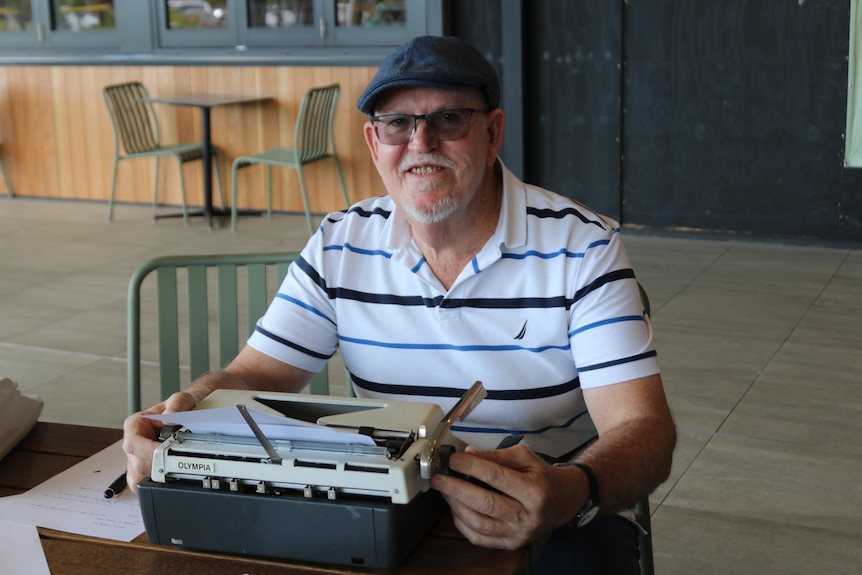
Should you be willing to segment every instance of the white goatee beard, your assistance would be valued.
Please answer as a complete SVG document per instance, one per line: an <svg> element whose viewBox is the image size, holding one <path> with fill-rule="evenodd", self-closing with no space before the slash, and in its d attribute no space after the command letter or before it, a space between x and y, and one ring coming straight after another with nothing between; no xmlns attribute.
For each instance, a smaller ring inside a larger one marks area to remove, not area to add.
<svg viewBox="0 0 862 575"><path fill-rule="evenodd" d="M432 205L420 208L413 203L407 203L401 207L407 216L418 223L429 224L439 223L443 221L453 214L458 209L458 199L450 195L443 198Z"/></svg>
<svg viewBox="0 0 862 575"><path fill-rule="evenodd" d="M401 207L406 215L418 223L429 224L440 223L449 217L458 209L460 202L458 195L451 193L432 205L428 205L421 208L415 203L409 202ZM406 170L408 165L422 162L457 171L457 165L446 158L435 154L429 154L419 157L405 157L398 169ZM426 183L419 192L433 192L437 184Z"/></svg>

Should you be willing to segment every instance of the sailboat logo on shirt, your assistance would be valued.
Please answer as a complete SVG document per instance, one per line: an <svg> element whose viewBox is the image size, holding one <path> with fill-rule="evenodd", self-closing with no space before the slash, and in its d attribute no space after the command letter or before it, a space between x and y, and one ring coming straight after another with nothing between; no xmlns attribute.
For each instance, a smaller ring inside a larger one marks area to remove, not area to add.
<svg viewBox="0 0 862 575"><path fill-rule="evenodd" d="M513 339L517 340L521 340L525 338L528 320L526 321L525 321L520 331L519 332Z"/></svg>

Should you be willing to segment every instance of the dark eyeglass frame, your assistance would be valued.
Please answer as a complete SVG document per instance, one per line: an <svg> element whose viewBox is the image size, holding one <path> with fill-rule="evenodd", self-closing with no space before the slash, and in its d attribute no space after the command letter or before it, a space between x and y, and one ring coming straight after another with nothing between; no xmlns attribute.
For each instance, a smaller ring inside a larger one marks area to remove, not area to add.
<svg viewBox="0 0 862 575"><path fill-rule="evenodd" d="M472 124L472 118L475 113L486 114L492 111L464 107L466 108L450 108L422 114L409 114L403 113L378 115L369 118L375 130L378 140L382 143L388 145L404 145L412 141L416 131L418 120L425 121L426 129L432 137L440 141L452 141L466 137ZM454 112L469 112L469 120L459 127L459 131L445 134L438 131L439 124L438 120ZM405 139L403 134L388 134L383 131L383 138L377 122L394 121L398 119L412 119L410 133Z"/></svg>

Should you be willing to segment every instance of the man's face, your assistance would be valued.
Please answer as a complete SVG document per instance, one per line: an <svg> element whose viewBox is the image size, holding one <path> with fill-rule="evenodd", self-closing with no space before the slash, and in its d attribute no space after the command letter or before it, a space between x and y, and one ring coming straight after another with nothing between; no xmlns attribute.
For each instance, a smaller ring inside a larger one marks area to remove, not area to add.
<svg viewBox="0 0 862 575"><path fill-rule="evenodd" d="M471 89L455 90L418 87L392 89L381 96L377 103L375 115L402 114L422 115L443 110L468 108L478 110L469 119L469 129L461 139L441 140L423 119L416 120L415 130L410 141L402 144L384 144L379 139L373 122L366 123L364 133L375 165L390 196L410 220L419 223L435 223L443 221L457 213L467 213L470 204L479 189L487 170L493 165L501 146L504 117L500 109L487 112L487 104L479 91Z"/></svg>

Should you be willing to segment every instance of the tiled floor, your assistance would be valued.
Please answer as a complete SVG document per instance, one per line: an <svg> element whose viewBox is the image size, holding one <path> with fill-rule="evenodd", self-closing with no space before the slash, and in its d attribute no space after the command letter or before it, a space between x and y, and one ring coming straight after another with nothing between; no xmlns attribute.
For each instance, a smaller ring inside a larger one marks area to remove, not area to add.
<svg viewBox="0 0 862 575"><path fill-rule="evenodd" d="M667 391L681 435L671 478L651 498L658 574L862 574L862 282L862 249L737 240L658 237L625 231L638 277L649 292ZM10 377L46 402L42 420L119 426L125 414L125 289L134 267L151 256L172 253L279 251L300 248L306 232L303 218L295 216L243 220L236 236L226 228L210 230L199 220L186 227L181 220L153 221L151 207L118 206L115 223L107 223L105 204L0 198L0 376Z"/></svg>

